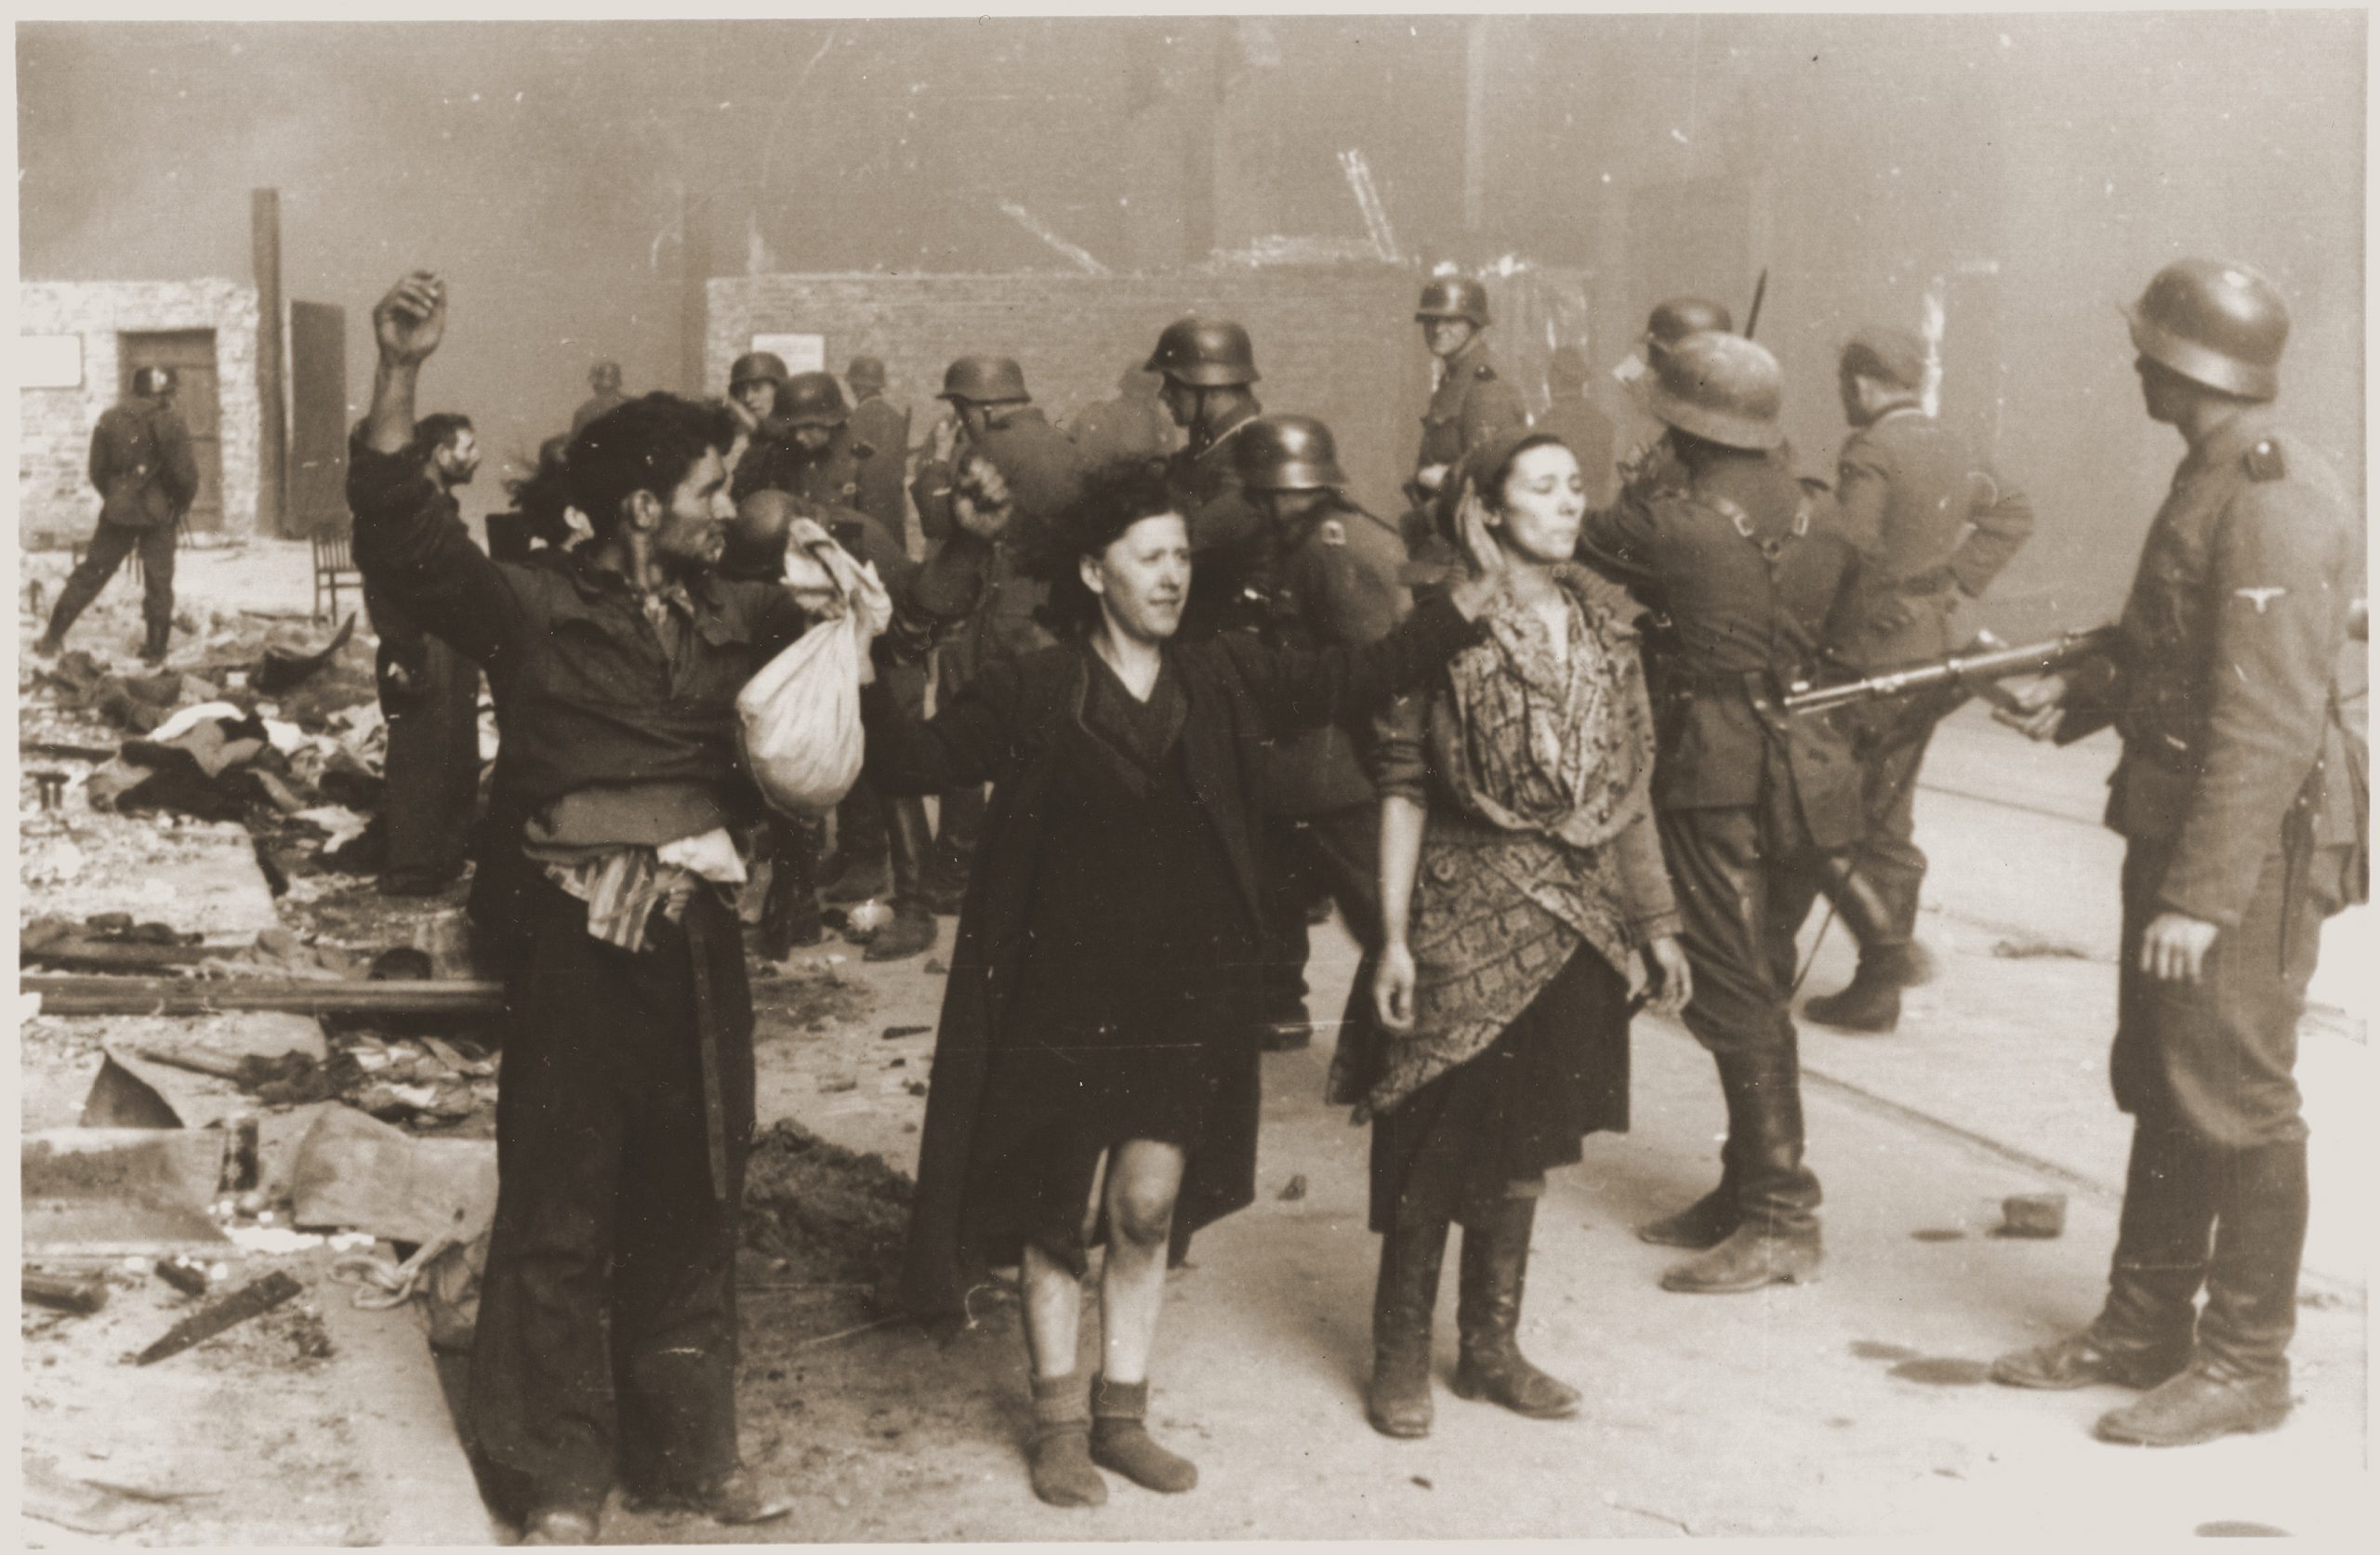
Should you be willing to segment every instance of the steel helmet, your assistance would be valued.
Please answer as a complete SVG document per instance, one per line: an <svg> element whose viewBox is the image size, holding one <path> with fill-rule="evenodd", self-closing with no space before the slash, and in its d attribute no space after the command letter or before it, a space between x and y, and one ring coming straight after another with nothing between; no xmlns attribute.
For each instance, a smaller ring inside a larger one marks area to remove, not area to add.
<svg viewBox="0 0 2380 1555"><path fill-rule="evenodd" d="M879 358L870 355L860 355L853 358L848 365L845 376L847 380L855 390L867 389L882 390L889 381L885 364Z"/></svg>
<svg viewBox="0 0 2380 1555"><path fill-rule="evenodd" d="M1248 423L1236 436L1234 455L1237 471L1246 488L1261 491L1308 491L1344 486L1348 480L1336 460L1334 438L1324 422L1309 415L1264 415Z"/></svg>
<svg viewBox="0 0 2380 1555"><path fill-rule="evenodd" d="M1424 284L1414 317L1417 322L1454 318L1465 319L1475 326L1484 327L1492 323L1486 288L1480 282L1461 276L1435 277Z"/></svg>
<svg viewBox="0 0 2380 1555"><path fill-rule="evenodd" d="M1928 353L1924 339L1915 332L1898 326L1865 325L1844 343L1839 358L1840 370L1877 379L1902 389L1918 390L1924 387Z"/></svg>
<svg viewBox="0 0 2380 1555"><path fill-rule="evenodd" d="M850 414L839 385L832 376L824 372L807 372L789 378L783 388L777 411L779 418L795 427L833 427L844 424Z"/></svg>
<svg viewBox="0 0 2380 1555"><path fill-rule="evenodd" d="M1548 358L1547 376L1550 384L1571 388L1582 387L1589 380L1590 371L1585 353L1577 345L1566 344L1554 349Z"/></svg>
<svg viewBox="0 0 2380 1555"><path fill-rule="evenodd" d="M984 403L1023 402L1030 401L1020 364L1012 359L988 356L965 356L953 361L946 371L944 389L937 397L946 401Z"/></svg>
<svg viewBox="0 0 2380 1555"><path fill-rule="evenodd" d="M1734 327L1731 311L1723 304L1707 298L1691 296L1669 298L1652 310L1643 341L1655 355L1690 335L1704 332L1733 333Z"/></svg>
<svg viewBox="0 0 2380 1555"><path fill-rule="evenodd" d="M159 397L172 392L178 386L178 376L172 368L161 366L144 366L136 371L133 381L133 389L136 395L146 397Z"/></svg>
<svg viewBox="0 0 2380 1555"><path fill-rule="evenodd" d="M1781 443L1781 372L1776 360L1763 346L1732 334L1705 331L1687 336L1663 353L1646 405L1652 415L1670 427L1713 442L1739 449L1765 451Z"/></svg>
<svg viewBox="0 0 2380 1555"><path fill-rule="evenodd" d="M752 381L772 381L782 389L788 381L787 368L782 359L774 353L762 351L745 354L734 361L730 375L730 392Z"/></svg>
<svg viewBox="0 0 2380 1555"><path fill-rule="evenodd" d="M2140 353L2192 381L2228 394L2257 401L2269 401L2278 393L2278 367L2290 328L2286 307L2277 288L2261 274L2244 266L2192 257L2175 262L2158 272L2127 315L2132 340Z"/></svg>
<svg viewBox="0 0 2380 1555"><path fill-rule="evenodd" d="M1202 320L1194 316L1179 320L1165 329L1144 370L1158 373L1175 382L1198 388L1238 387L1260 381L1248 332L1235 322Z"/></svg>

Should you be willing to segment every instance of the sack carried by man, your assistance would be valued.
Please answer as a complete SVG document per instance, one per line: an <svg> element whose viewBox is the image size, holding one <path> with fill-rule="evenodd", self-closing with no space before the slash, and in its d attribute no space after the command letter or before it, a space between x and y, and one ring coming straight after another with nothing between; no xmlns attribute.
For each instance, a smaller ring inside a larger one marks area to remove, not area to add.
<svg viewBox="0 0 2380 1555"><path fill-rule="evenodd" d="M873 567L856 561L812 521L796 520L787 540L787 582L809 606L827 615L760 670L737 696L736 706L747 767L769 805L788 814L821 815L843 799L860 772L865 748L858 702L860 687L872 678L867 647L892 622L892 600Z"/></svg>

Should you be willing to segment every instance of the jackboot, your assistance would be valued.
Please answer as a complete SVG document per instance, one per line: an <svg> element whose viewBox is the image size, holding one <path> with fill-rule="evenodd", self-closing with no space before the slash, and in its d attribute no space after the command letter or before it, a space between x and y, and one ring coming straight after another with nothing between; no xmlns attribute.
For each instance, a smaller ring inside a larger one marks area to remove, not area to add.
<svg viewBox="0 0 2380 1555"><path fill-rule="evenodd" d="M1899 1016L1902 989L1924 980L1911 936L1896 922L1888 903L1857 868L1846 866L1836 877L1829 893L1838 915L1861 948L1853 982L1834 994L1812 998L1804 1006L1806 1018L1836 1029L1865 1034L1886 1034L1896 1029Z"/></svg>
<svg viewBox="0 0 2380 1555"><path fill-rule="evenodd" d="M1427 1436L1433 1422L1432 1374L1434 1318L1448 1228L1448 1221L1414 1213L1402 1206L1383 1237L1372 1314L1374 1367L1367 1395L1367 1417L1374 1429L1390 1437L1410 1439Z"/></svg>
<svg viewBox="0 0 2380 1555"><path fill-rule="evenodd" d="M1744 1293L1777 1284L1815 1283L1823 1253L1816 1209L1822 1197L1818 1180L1804 1164L1804 1126L1794 1038L1789 1025L1783 1043L1752 1053L1722 1055L1717 1061L1731 1119L1740 1117L1746 1125L1739 1185L1739 1223L1726 1238L1699 1258L1675 1266L1661 1277L1662 1287L1674 1292L1704 1294Z"/></svg>
<svg viewBox="0 0 2380 1555"><path fill-rule="evenodd" d="M2126 1407L2101 1417L2096 1431L2104 1440L2129 1444L2173 1446L2198 1444L2229 1433L2270 1430L2284 1422L2292 1407L2287 1346L2294 1331L2297 1285L2309 1204L2306 1145L2303 1139L2222 1153L2216 1167L2215 1246L2207 1275L2207 1301L2189 1366Z"/></svg>
<svg viewBox="0 0 2380 1555"><path fill-rule="evenodd" d="M2180 1129L2136 1121L2108 1294L2101 1311L2085 1329L2038 1346L2003 1355L1992 1364L1991 1379L2007 1386L2060 1390L2104 1383L2140 1389L2154 1388L2184 1370L2192 1354L2196 1324L2194 1299L2207 1273L2210 1238L2215 1214L2211 1153Z"/></svg>
<svg viewBox="0 0 2380 1555"><path fill-rule="evenodd" d="M1184 1493L1196 1487L1198 1474L1193 1462L1157 1444L1144 1429L1150 1385L1145 1381L1130 1384L1114 1383L1103 1376L1095 1381L1091 1402L1092 1420L1089 1449L1091 1463L1122 1474L1145 1488L1167 1494Z"/></svg>
<svg viewBox="0 0 2380 1555"><path fill-rule="evenodd" d="M144 663L153 666L163 665L167 659L172 625L170 620L153 621L146 623L146 632L140 656Z"/></svg>
<svg viewBox="0 0 2380 1555"><path fill-rule="evenodd" d="M1575 1415L1580 1403L1580 1392L1530 1364L1518 1351L1517 1331L1537 1200L1529 1197L1501 1200L1487 1223L1465 1227L1460 1269L1459 1301L1460 1354L1452 1390L1466 1401L1484 1398L1528 1417L1551 1419Z"/></svg>
<svg viewBox="0 0 2380 1555"><path fill-rule="evenodd" d="M938 929L932 913L922 898L921 888L930 844L930 831L921 798L906 796L885 800L889 819L893 917L869 940L863 959L879 963L920 955L934 944Z"/></svg>
<svg viewBox="0 0 2380 1555"><path fill-rule="evenodd" d="M1722 1148L1722 1178L1715 1188L1683 1210L1636 1227L1636 1234L1646 1243L1700 1251L1715 1246L1735 1231L1741 1220L1739 1162L1742 1141L1749 1137L1750 1125L1736 1116L1737 1100L1728 1098L1729 1116L1726 1140Z"/></svg>
<svg viewBox="0 0 2380 1555"><path fill-rule="evenodd" d="M890 841L887 802L864 773L836 810L838 870L822 893L826 904L850 905L886 896L891 883L887 864Z"/></svg>

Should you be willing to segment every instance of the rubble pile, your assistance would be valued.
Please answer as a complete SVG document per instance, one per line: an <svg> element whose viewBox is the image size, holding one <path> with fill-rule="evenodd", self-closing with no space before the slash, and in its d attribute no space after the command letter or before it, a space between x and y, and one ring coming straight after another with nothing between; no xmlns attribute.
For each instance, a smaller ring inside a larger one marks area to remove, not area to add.
<svg viewBox="0 0 2380 1555"><path fill-rule="evenodd" d="M809 1285L855 1285L873 1290L884 1287L897 1270L915 1184L875 1154L861 1155L829 1143L789 1120L779 1120L756 1138L747 1168L743 1233L744 1247L767 1260L788 1282Z"/></svg>

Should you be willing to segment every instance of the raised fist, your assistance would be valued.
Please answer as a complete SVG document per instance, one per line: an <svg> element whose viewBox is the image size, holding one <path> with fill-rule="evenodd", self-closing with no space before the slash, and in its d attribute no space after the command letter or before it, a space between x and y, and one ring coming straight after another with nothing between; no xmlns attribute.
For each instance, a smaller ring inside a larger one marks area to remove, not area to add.
<svg viewBox="0 0 2380 1555"><path fill-rule="evenodd" d="M430 272L416 270L399 281L373 310L375 335L382 362L392 365L417 365L434 352L442 341L446 319L445 283Z"/></svg>

